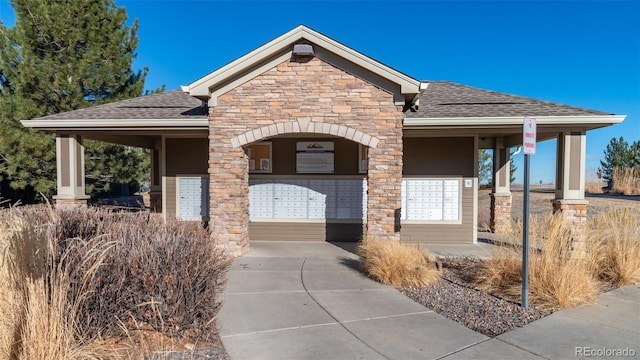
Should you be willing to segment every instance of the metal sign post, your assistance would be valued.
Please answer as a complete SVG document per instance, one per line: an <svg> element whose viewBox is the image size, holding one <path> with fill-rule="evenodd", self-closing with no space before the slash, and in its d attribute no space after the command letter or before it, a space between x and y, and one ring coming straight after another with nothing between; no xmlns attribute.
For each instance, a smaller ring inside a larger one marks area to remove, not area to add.
<svg viewBox="0 0 640 360"><path fill-rule="evenodd" d="M524 160L524 179L523 220L522 267L522 307L528 308L528 261L529 239L529 202L530 180L530 155L535 155L536 149L536 119L525 117L523 124L523 138Z"/></svg>

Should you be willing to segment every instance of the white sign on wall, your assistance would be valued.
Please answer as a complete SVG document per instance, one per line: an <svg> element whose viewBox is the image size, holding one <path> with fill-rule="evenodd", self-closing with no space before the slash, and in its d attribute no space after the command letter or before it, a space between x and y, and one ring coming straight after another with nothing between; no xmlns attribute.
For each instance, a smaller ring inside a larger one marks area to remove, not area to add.
<svg viewBox="0 0 640 360"><path fill-rule="evenodd" d="M296 149L296 173L334 173L334 142L331 141L327 142L320 141L318 142L297 142Z"/></svg>
<svg viewBox="0 0 640 360"><path fill-rule="evenodd" d="M536 119L534 118L525 117L523 125L523 146L524 154L529 155L535 155L536 151L536 135L537 137L536 130L537 125L536 123Z"/></svg>

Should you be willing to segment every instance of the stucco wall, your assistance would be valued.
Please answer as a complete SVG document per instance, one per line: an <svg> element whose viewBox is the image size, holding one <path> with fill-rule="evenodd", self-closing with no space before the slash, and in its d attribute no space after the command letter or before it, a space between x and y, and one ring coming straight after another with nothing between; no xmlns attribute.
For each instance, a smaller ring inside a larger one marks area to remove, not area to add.
<svg viewBox="0 0 640 360"><path fill-rule="evenodd" d="M410 177L437 177L462 178L463 184L465 179L474 180L474 137L460 137L442 138L428 137L420 138L410 137L404 139L404 175ZM475 210L475 192L473 187L466 187L462 185L461 192L461 224L440 224L436 223L424 224L403 222L401 232L402 241L408 243L470 243L474 242Z"/></svg>
<svg viewBox="0 0 640 360"><path fill-rule="evenodd" d="M422 137L420 138L410 137L404 139L404 160L403 175L410 175L441 176L455 176L474 177L474 137L443 137L439 138L431 137Z"/></svg>
<svg viewBox="0 0 640 360"><path fill-rule="evenodd" d="M207 157L208 141L204 138L169 138L165 139L166 153L165 199L166 213L167 219L176 218L176 175L184 175L182 174L196 175L207 174Z"/></svg>

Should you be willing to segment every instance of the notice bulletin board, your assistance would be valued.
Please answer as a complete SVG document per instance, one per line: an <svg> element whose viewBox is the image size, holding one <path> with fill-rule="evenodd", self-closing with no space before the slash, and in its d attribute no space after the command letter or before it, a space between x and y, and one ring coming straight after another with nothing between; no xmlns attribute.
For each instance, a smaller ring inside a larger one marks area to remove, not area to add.
<svg viewBox="0 0 640 360"><path fill-rule="evenodd" d="M247 149L247 154L249 158L249 171L252 173L272 173L272 142L262 142L251 145L249 145Z"/></svg>
<svg viewBox="0 0 640 360"><path fill-rule="evenodd" d="M319 141L315 142L297 142L296 149L296 173L334 173L334 142Z"/></svg>

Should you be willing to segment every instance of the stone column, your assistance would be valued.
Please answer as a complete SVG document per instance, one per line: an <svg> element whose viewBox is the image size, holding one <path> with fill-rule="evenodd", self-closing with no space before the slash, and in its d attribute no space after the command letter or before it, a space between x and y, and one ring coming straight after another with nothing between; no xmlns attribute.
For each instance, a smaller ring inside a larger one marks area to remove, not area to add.
<svg viewBox="0 0 640 360"><path fill-rule="evenodd" d="M584 131L577 132L566 132L560 133L557 139L556 182L556 187L555 198L552 203L554 214L559 214L569 225L573 234L573 240L580 242L584 239L587 222L587 210L588 202L584 198L585 175L586 141L586 135Z"/></svg>
<svg viewBox="0 0 640 360"><path fill-rule="evenodd" d="M493 154L493 177L491 198L490 219L490 227L491 231L497 234L505 234L511 231L511 219L512 196L510 189L510 155L509 148L505 146L504 138L496 138Z"/></svg>
<svg viewBox="0 0 640 360"><path fill-rule="evenodd" d="M56 142L57 180L57 193L54 197L56 207L82 207L87 205L87 200L91 197L85 194L84 149L81 135L56 135Z"/></svg>
<svg viewBox="0 0 640 360"><path fill-rule="evenodd" d="M153 212L162 212L162 182L161 163L163 156L164 149L162 147L162 140L157 140L153 149L151 149L151 160L150 193L150 210Z"/></svg>
<svg viewBox="0 0 640 360"><path fill-rule="evenodd" d="M222 123L215 126L210 125L209 140L209 153L208 168L210 180L209 185L209 202L210 226L212 233L212 238L218 246L234 257L241 256L249 251L249 236L248 232L249 220L249 186L248 157L241 146L232 146L230 132ZM210 119L214 110L210 108Z"/></svg>
<svg viewBox="0 0 640 360"><path fill-rule="evenodd" d="M402 107L398 107L396 114L381 114L376 121L376 126L380 131L380 143L375 147L370 147L368 151L368 168L367 219L364 231L365 238L371 240L379 240L400 241L400 219L403 158L402 125Z"/></svg>

